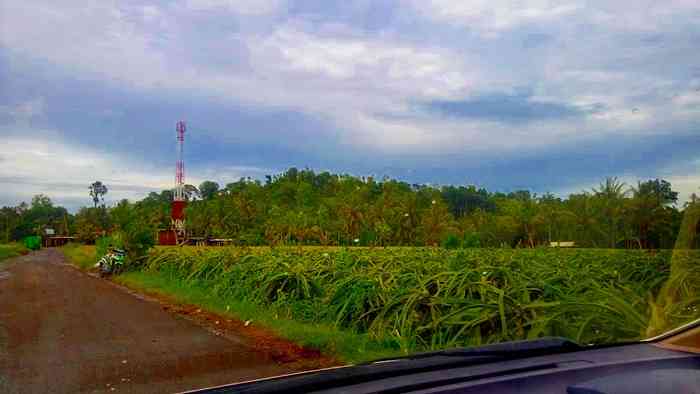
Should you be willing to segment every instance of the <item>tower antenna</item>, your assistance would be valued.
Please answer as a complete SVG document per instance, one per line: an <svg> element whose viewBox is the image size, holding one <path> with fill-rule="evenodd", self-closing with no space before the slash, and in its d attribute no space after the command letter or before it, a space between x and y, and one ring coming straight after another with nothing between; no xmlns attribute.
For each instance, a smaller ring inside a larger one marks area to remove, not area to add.
<svg viewBox="0 0 700 394"><path fill-rule="evenodd" d="M186 241L186 234L184 210L187 204L185 186L184 159L184 137L186 129L186 125L184 121L178 121L176 124L177 152L175 186L173 197L171 217L171 226L175 233L175 243L179 244Z"/></svg>
<svg viewBox="0 0 700 394"><path fill-rule="evenodd" d="M184 159L183 155L184 149L184 136L186 129L186 125L184 121L179 121L176 123L177 145L176 175L175 180L174 201L185 201L184 178L185 177L184 170Z"/></svg>

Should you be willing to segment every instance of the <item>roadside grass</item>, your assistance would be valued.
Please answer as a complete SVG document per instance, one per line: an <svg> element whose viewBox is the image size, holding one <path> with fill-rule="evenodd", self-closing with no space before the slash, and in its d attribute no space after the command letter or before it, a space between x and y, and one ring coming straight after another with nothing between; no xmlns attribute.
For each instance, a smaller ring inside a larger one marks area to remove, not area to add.
<svg viewBox="0 0 700 394"><path fill-rule="evenodd" d="M373 339L367 334L340 329L331 324L320 324L292 320L287 309L262 306L249 301L214 294L206 283L193 283L184 281L175 276L160 272L148 271L130 271L114 277L114 281L137 291L158 294L179 303L196 305L204 310L243 321L249 321L259 326L270 330L280 337L294 342L302 346L317 349L346 363L355 363L399 355L400 351L392 342ZM69 261L81 269L86 270L91 268L97 259L95 246L72 243L59 248Z"/></svg>
<svg viewBox="0 0 700 394"><path fill-rule="evenodd" d="M255 324L270 330L280 337L290 340L302 346L313 348L347 363L357 363L376 359L401 355L400 349L392 342L373 339L367 334L338 328L331 324L293 321L284 308L258 305L252 302L215 294L209 284L187 282L166 273L147 271L133 271L124 273L114 278L115 281L135 290L156 293L180 303L197 305L204 310Z"/></svg>
<svg viewBox="0 0 700 394"><path fill-rule="evenodd" d="M29 253L29 250L23 245L19 243L10 243L8 244L0 244L0 261L19 256L25 254Z"/></svg>
<svg viewBox="0 0 700 394"><path fill-rule="evenodd" d="M70 243L63 246L59 249L72 263L81 269L86 270L91 268L97 262L96 249L94 245L85 245L74 243Z"/></svg>

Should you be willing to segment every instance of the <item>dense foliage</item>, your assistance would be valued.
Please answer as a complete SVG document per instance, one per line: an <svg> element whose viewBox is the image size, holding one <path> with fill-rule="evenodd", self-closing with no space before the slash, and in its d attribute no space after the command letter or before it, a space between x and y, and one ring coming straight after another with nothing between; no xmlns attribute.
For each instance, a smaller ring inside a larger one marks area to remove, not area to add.
<svg viewBox="0 0 700 394"><path fill-rule="evenodd" d="M30 204L22 203L14 207L4 207L0 209L0 242L7 243L13 241L20 241L26 236L42 234L45 228L51 228L55 230L59 233L70 233L74 218L65 208L54 205L50 198L44 195L35 195Z"/></svg>
<svg viewBox="0 0 700 394"><path fill-rule="evenodd" d="M300 244L304 245L423 246L441 245L471 247L534 246L556 241L573 241L584 247L668 248L673 247L683 211L677 208L678 193L664 180L649 180L630 187L613 178L607 178L598 188L571 195L565 199L548 194L539 196L523 190L509 193L494 193L471 186L451 186L435 187L388 180L378 181L372 178L362 178L292 169L282 174L267 178L265 183L249 179L242 179L221 189L215 182L207 181L200 186L202 198L191 202L187 212L188 227L193 235L232 238L239 244L248 245ZM167 196L153 194L147 199L152 203L167 201ZM163 225L168 220L165 214L158 219ZM697 199L693 194L691 203Z"/></svg>
<svg viewBox="0 0 700 394"><path fill-rule="evenodd" d="M571 250L551 249L475 249L449 250L441 248L356 248L314 247L192 248L162 247L153 251L145 269L165 274L172 279L205 286L218 296L248 300L267 308L275 308L290 318L303 321L331 323L345 328L368 333L378 339L391 341L405 351L487 343L560 334L584 343L596 343L636 339L668 328L698 315L700 272L698 268L698 251L686 251L682 257L670 251L651 252L634 250L588 249ZM668 310L652 319L652 314L665 302L660 298L672 296L662 291L678 258L695 267L690 274L676 283L691 293L679 302L666 303Z"/></svg>
<svg viewBox="0 0 700 394"><path fill-rule="evenodd" d="M198 188L188 185L186 193L190 201L186 213L187 228L191 236L233 239L236 245L443 246L450 248L471 247L533 247L559 241L573 241L580 247L617 248L673 248L686 206L696 204L697 198L694 194L685 206L677 207L678 195L667 181L657 179L641 182L632 188L613 178L606 178L599 187L563 198L549 194L537 195L524 190L508 193L492 192L472 186L430 186L413 184L387 179L361 178L292 168L282 174L267 177L265 181L242 179L221 188L216 182L206 181ZM4 207L0 213L0 233L6 241L17 240L51 226L59 233L76 235L82 242L93 243L97 237L116 231L152 231L170 226L172 191L154 192L137 202L122 201L113 207L98 206L96 200L107 187L96 181L89 189L91 200L95 206L82 208L74 217L61 207L54 207L46 196L36 196L30 206Z"/></svg>

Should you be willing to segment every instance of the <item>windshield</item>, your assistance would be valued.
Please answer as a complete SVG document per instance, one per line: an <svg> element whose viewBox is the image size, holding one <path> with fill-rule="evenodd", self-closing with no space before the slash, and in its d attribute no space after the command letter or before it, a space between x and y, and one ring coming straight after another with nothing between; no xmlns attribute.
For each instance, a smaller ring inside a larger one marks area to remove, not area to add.
<svg viewBox="0 0 700 394"><path fill-rule="evenodd" d="M700 317L700 66L697 46L700 5L695 1L613 2L188 0L169 2L128 1L70 2L0 0L0 355L0 389L44 384L57 374L65 391L113 388L147 391L151 382L170 392L429 351L561 336L581 345L635 341L661 334Z"/></svg>

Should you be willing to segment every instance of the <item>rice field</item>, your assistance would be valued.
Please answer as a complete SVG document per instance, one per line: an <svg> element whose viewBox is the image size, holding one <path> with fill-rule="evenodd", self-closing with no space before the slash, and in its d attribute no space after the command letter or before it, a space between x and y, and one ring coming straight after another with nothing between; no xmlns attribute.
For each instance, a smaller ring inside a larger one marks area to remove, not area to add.
<svg viewBox="0 0 700 394"><path fill-rule="evenodd" d="M660 251L597 249L459 249L395 247L391 248L286 247L282 248L256 247L196 248L159 247L151 251L148 261L140 269L193 285L207 287L213 296L239 299L279 313L285 318L301 322L331 324L341 329L366 334L404 352L481 344L546 336L564 336L581 343L606 343L639 339L674 322L697 317L697 251L686 251L682 257L685 265L695 267L674 285L689 294L680 303L659 300L679 293L664 287L679 256L670 250Z"/></svg>

